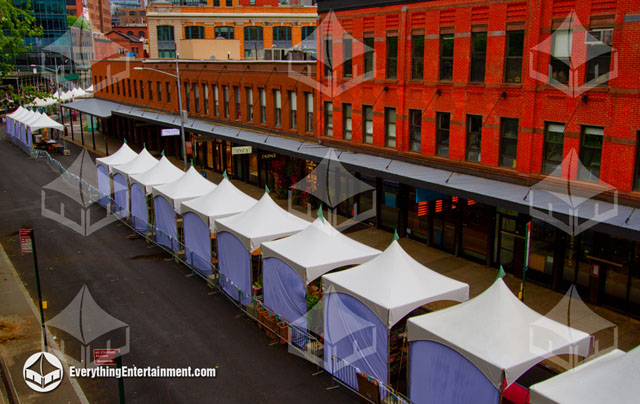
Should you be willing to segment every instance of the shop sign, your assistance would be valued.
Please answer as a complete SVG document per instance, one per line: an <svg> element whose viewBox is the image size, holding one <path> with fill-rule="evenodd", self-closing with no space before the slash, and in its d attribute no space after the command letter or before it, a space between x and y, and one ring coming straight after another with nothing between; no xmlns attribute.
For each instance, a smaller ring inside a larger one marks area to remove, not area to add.
<svg viewBox="0 0 640 404"><path fill-rule="evenodd" d="M236 147L233 147L232 150L232 155L238 155L247 154L251 154L252 152L252 147L250 146L240 146Z"/></svg>
<svg viewBox="0 0 640 404"><path fill-rule="evenodd" d="M265 153L267 154L262 154L261 157L263 159L272 159L276 158L276 153Z"/></svg>
<svg viewBox="0 0 640 404"><path fill-rule="evenodd" d="M173 129L162 129L161 131L161 135L162 137L171 136L176 136L180 135L180 130L175 128L171 128Z"/></svg>

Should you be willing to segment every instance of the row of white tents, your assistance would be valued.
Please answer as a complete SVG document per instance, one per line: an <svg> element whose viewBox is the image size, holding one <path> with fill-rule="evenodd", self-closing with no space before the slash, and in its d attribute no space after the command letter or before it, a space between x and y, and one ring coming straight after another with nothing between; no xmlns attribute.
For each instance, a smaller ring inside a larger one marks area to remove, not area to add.
<svg viewBox="0 0 640 404"><path fill-rule="evenodd" d="M74 99L91 97L93 94L93 84L86 89L76 87L71 90L65 91L56 91L52 96L41 99L37 97L28 105L38 107L45 107L56 104L60 102L64 102L74 100Z"/></svg>
<svg viewBox="0 0 640 404"><path fill-rule="evenodd" d="M279 207L266 192L258 201L241 192L226 177L217 185L205 179L192 167L185 173L163 157L158 161L145 150L137 154L125 144L114 155L97 159L99 188L105 207L113 194L116 214L129 219L139 233L155 235L155 241L171 251L185 253L186 263L205 277L218 270L221 289L239 304L248 305L254 303L252 256L262 256L262 281L264 306L303 332L307 331L307 287L321 278L324 293L322 330L315 330L324 337L324 369L354 388L355 372L363 373L385 385L389 383L390 330L414 311L429 303L446 300L460 303L446 309L408 318L407 335L409 342L409 396L414 403L498 403L504 392L532 367L545 359L561 354L589 356L591 338L588 334L538 314L515 297L500 277L481 295L469 300L469 286L440 274L414 260L395 239L382 253L343 235L321 217L311 223ZM592 376L587 384L570 372L536 385L531 392L531 403L593 403L596 396L583 392L592 390L605 391L613 397L640 393L638 383L632 383L633 372L615 374L617 381L609 385L612 375L605 370L640 366L638 349L627 354L616 353L581 366L579 373ZM212 239L217 239L218 266L212 265ZM179 239L177 222L183 220L184 246ZM621 380L627 380L626 391L611 387L624 384ZM349 366L336 366L337 358ZM152 200L153 209L148 209L147 199Z"/></svg>
<svg viewBox="0 0 640 404"><path fill-rule="evenodd" d="M43 129L51 129L64 130L64 126L52 119L45 114L31 111L20 106L17 110L6 116L6 129L7 133L11 138L16 140L20 143L29 147L33 147L33 139L31 135L36 131Z"/></svg>

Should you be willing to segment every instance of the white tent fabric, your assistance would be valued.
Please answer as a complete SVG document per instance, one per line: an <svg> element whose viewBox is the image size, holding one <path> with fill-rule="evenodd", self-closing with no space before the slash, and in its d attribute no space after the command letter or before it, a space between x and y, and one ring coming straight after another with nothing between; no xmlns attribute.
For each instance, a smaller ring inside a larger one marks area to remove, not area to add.
<svg viewBox="0 0 640 404"><path fill-rule="evenodd" d="M183 203L181 210L183 214L190 211L198 215L209 227L213 233L214 227L215 220L235 215L249 209L257 203L257 200L240 191L229 179L224 178L213 191L198 198Z"/></svg>
<svg viewBox="0 0 640 404"><path fill-rule="evenodd" d="M617 349L580 365L573 369L560 374L550 379L534 385L530 387L530 404L597 404L610 402L615 403L637 403L640 398L640 385L638 378L638 371L640 367L640 348L637 347L626 353Z"/></svg>
<svg viewBox="0 0 640 404"><path fill-rule="evenodd" d="M116 165L112 166L112 170L114 174L119 174L123 175L126 180L129 181L130 176L136 174L143 173L149 170L158 164L158 160L155 158L144 148L134 159L124 164Z"/></svg>
<svg viewBox="0 0 640 404"><path fill-rule="evenodd" d="M373 259L356 267L322 276L324 293L342 293L352 296L360 301L372 311L389 329L413 310L427 303L443 300L466 301L469 295L469 285L447 277L432 270L419 263L403 250L396 239L384 252Z"/></svg>
<svg viewBox="0 0 640 404"><path fill-rule="evenodd" d="M380 254L379 250L367 246L344 235L334 228L324 218L318 218L312 224L302 231L284 239L266 242L262 244L262 250L263 258L278 258L289 265L307 285L327 272L336 268L361 264Z"/></svg>
<svg viewBox="0 0 640 404"><path fill-rule="evenodd" d="M266 192L261 199L250 209L237 215L217 220L215 223L215 231L218 233L224 231L231 233L240 240L247 250L251 252L260 247L263 242L273 240L291 235L300 231L310 225L310 223L294 215L278 206Z"/></svg>
<svg viewBox="0 0 640 404"><path fill-rule="evenodd" d="M107 168L110 173L112 172L112 166L118 165L125 164L137 157L138 153L134 152L125 141L119 149L119 150L112 154L112 155L100 158L96 158L96 165L102 165Z"/></svg>
<svg viewBox="0 0 640 404"><path fill-rule="evenodd" d="M93 93L94 91L94 89L93 84L91 85L87 88L86 87L85 92L89 93Z"/></svg>
<svg viewBox="0 0 640 404"><path fill-rule="evenodd" d="M130 179L131 183L136 183L143 187L146 194L152 194L152 186L157 186L174 182L181 178L185 173L168 160L165 156L162 156L159 162L152 168L145 172L138 174L131 174Z"/></svg>
<svg viewBox="0 0 640 404"><path fill-rule="evenodd" d="M504 371L508 386L535 364L554 355L571 353L587 357L590 344L590 336L583 332L566 326L543 316L531 309L514 296L502 279L497 279L494 284L482 293L469 301L449 308L409 319L407 325L409 341L425 340L433 341L448 347L461 354L486 376L498 390L502 384L502 372Z"/></svg>
<svg viewBox="0 0 640 404"><path fill-rule="evenodd" d="M38 113L34 113L28 121L24 122L26 126L27 126L33 131L39 130L41 129L48 128L60 130L64 130L64 126L55 121L46 115Z"/></svg>
<svg viewBox="0 0 640 404"><path fill-rule="evenodd" d="M185 201L197 198L210 192L216 188L215 184L205 178L192 166L181 178L173 182L151 187L154 198L158 196L162 196L169 201L176 212L180 213L181 203Z"/></svg>

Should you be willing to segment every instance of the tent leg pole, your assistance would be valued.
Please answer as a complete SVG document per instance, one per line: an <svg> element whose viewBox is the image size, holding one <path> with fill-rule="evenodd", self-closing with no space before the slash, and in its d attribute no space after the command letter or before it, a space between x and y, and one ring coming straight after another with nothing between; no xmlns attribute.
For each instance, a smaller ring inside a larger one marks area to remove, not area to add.
<svg viewBox="0 0 640 404"><path fill-rule="evenodd" d="M72 111L69 107L69 112L70 120L69 118L70 123L71 133L72 141L76 140L74 138L73 120L72 117Z"/></svg>
<svg viewBox="0 0 640 404"><path fill-rule="evenodd" d="M84 137L84 132L82 118L82 112L79 112L80 129L81 131L81 140L82 146L85 146Z"/></svg>
<svg viewBox="0 0 640 404"><path fill-rule="evenodd" d="M94 151L96 150L95 133L94 123L94 119L93 115L90 116L91 124L92 142Z"/></svg>

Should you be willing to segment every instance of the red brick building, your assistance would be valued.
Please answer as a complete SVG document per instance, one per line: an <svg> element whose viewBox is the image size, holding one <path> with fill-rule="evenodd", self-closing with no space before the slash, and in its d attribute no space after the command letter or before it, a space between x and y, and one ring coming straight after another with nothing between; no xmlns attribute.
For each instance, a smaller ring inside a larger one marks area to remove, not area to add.
<svg viewBox="0 0 640 404"><path fill-rule="evenodd" d="M132 54L138 58L145 58L143 47L143 40L137 37L128 35L117 31L111 31L104 36L113 42L112 48L116 51L109 57L116 58Z"/></svg>

